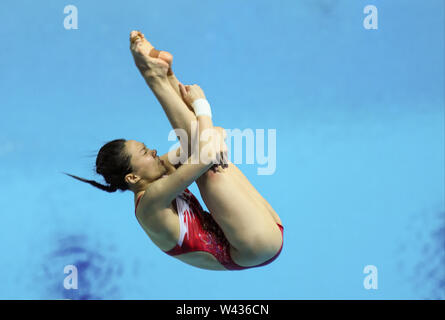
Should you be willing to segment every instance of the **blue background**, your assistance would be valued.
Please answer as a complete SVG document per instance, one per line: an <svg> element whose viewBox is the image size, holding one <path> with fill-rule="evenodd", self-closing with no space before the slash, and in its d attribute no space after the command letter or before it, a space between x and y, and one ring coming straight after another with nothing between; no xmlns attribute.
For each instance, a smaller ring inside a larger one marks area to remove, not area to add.
<svg viewBox="0 0 445 320"><path fill-rule="evenodd" d="M0 32L2 43L0 53L0 179L0 299L426 299L445 299L444 136L444 3L440 0L416 1L400 0L202 1L1 1ZM273 176L256 175L257 165L239 165L243 172L278 212L284 225L284 250L278 259L267 267L238 272L216 272L193 268L162 253L147 237L135 219L132 192L108 194L63 175L64 171L101 181L93 170L96 153L105 142L116 138L137 139L164 154L173 144L166 139L170 126L161 108L136 69L129 50L129 31L139 28L156 47L173 52L175 73L184 84L199 83L211 103L215 124L228 128L277 129L277 168ZM79 290L64 290L64 265L75 264L79 271ZM370 3L379 9L379 30L365 30L363 8ZM78 8L79 30L64 30L64 6L72 4ZM363 285L365 265L378 267L378 290L365 290Z"/></svg>

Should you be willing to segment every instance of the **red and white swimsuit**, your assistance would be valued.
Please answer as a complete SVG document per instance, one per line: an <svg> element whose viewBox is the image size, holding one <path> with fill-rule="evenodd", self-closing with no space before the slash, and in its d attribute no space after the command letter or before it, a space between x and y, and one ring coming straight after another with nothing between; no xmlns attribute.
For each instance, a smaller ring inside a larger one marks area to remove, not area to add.
<svg viewBox="0 0 445 320"><path fill-rule="evenodd" d="M210 214L204 211L196 197L186 188L176 199L178 213L180 226L180 234L178 242L174 248L164 253L173 256L196 251L203 251L212 254L227 270L240 270L267 265L276 259L282 250L283 244L275 256L263 263L255 266L245 267L237 265L232 259L230 255L230 245L217 224L213 219ZM203 226L203 220L212 225L211 230L205 230ZM283 235L283 226L277 223ZM135 212L140 199L140 196L137 200Z"/></svg>

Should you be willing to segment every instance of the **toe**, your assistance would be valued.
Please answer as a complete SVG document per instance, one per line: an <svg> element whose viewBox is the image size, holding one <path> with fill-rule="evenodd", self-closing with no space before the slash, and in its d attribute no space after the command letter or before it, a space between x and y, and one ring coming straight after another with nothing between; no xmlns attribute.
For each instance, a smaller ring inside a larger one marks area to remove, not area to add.
<svg viewBox="0 0 445 320"><path fill-rule="evenodd" d="M173 57L169 52L164 51L160 51L158 57L168 63L170 67L172 65Z"/></svg>
<svg viewBox="0 0 445 320"><path fill-rule="evenodd" d="M138 41L142 40L143 36L140 31L132 31L130 34L130 42L132 43L136 43L134 42Z"/></svg>
<svg viewBox="0 0 445 320"><path fill-rule="evenodd" d="M151 56L150 52L153 48L153 46L147 41L142 33L138 31L132 31L130 34L130 47L133 52L142 56Z"/></svg>

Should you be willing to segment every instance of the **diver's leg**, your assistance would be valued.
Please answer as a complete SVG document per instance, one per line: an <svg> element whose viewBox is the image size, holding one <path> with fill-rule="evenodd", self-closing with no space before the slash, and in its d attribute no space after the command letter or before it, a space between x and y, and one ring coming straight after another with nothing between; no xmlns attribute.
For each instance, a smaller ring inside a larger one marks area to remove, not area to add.
<svg viewBox="0 0 445 320"><path fill-rule="evenodd" d="M169 68L167 73L167 77L169 81L169 82L175 91L178 95L178 96L182 98L181 95L179 87L179 81L175 75L172 69L173 56L168 52L164 51L160 51L154 48L150 51L150 56L157 58L159 58L165 61L169 64Z"/></svg>
<svg viewBox="0 0 445 320"><path fill-rule="evenodd" d="M280 218L276 212L269 203L258 191L250 182L247 178L242 172L236 165L233 165L233 169L234 175L237 178L239 182L247 192L247 193L253 197L254 197L255 201L263 203L263 204L267 209L277 224L283 225Z"/></svg>
<svg viewBox="0 0 445 320"><path fill-rule="evenodd" d="M243 266L252 266L263 262L274 256L281 246L282 237L279 229L264 203L257 201L243 184L242 180L238 177L233 164L229 163L228 167L214 172L210 170L197 180L201 195L212 215L223 231L231 244L231 253L233 261ZM169 67L168 63L164 62L167 67L164 74L157 69L153 72L146 72L145 66L138 66L146 81L161 104L174 128L181 128L191 132L191 120L195 118L182 99L178 96L166 77ZM144 38L140 33L131 36L138 45L132 48L133 54L137 57L144 59L153 64L155 60L161 65L160 58L146 57L153 47Z"/></svg>
<svg viewBox="0 0 445 320"><path fill-rule="evenodd" d="M138 46L132 48L133 55L145 55L145 59L155 59L163 62L169 67L166 73L161 79L147 75L144 71L145 66L136 63L143 76L150 88L157 98L161 105L173 129L181 129L185 131L187 135L187 142L180 139L181 134L178 135L182 150L187 150L187 155L191 155L194 135L191 131L196 130L196 126L194 125L197 121L195 114L186 104L183 100L181 95L176 92L179 83L171 68L173 57L171 54L165 51L158 51L147 41L142 33L133 30L130 36L130 42L138 41ZM134 52L134 50L139 50L139 52ZM165 86L168 82L169 87ZM166 82L165 78L169 79Z"/></svg>
<svg viewBox="0 0 445 320"><path fill-rule="evenodd" d="M257 265L264 262L274 256L280 248L282 243L282 235L277 223L263 202L258 200L254 193L250 192L243 181L237 176L236 167L233 163L229 162L228 168L219 168L217 172L209 171L204 174L196 181L202 198L214 219L222 229L231 246L231 258L238 264L242 266L250 266Z"/></svg>
<svg viewBox="0 0 445 320"><path fill-rule="evenodd" d="M282 223L278 215L268 202L266 201L256 189L239 169L239 168L233 165L234 170L233 171L234 174L233 177L238 179L238 181L248 193L250 196L254 197L255 201L261 202L265 205L276 222L277 223L282 224ZM155 49L152 49L151 53L154 57L158 57L164 60L168 63L170 67L167 74L168 79L171 85L177 94L182 98L179 89L179 81L175 75L172 70L172 65L173 57L170 53L163 51L159 51Z"/></svg>
<svg viewBox="0 0 445 320"><path fill-rule="evenodd" d="M174 129L183 129L187 132L188 141L180 141L183 149L190 151L191 140L192 136L192 123L196 121L196 115L190 110L171 84L169 79L175 78L172 73L168 76L169 70L171 70L171 62L173 58L168 52L162 51L153 51L154 47L146 40L142 33L135 31L130 34L131 50L135 59L136 64L145 80L148 85L160 103L169 121ZM165 74L154 76L145 70L146 67L144 63L138 63L137 59L145 59L143 62L155 60L160 63L160 61L164 62L167 67ZM170 60L170 65L167 61Z"/></svg>

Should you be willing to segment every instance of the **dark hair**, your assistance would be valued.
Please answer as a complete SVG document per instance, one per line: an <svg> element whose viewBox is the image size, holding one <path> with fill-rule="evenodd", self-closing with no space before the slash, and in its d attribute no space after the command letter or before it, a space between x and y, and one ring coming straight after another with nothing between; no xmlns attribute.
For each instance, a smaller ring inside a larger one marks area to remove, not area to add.
<svg viewBox="0 0 445 320"><path fill-rule="evenodd" d="M76 179L90 184L102 190L109 192L114 192L118 190L124 191L129 189L129 187L125 180L125 175L132 172L131 163L130 165L131 156L125 152L125 139L118 139L111 141L102 146L97 155L95 170L98 174L102 175L108 185L103 185L93 180L89 180L70 174L64 173Z"/></svg>

